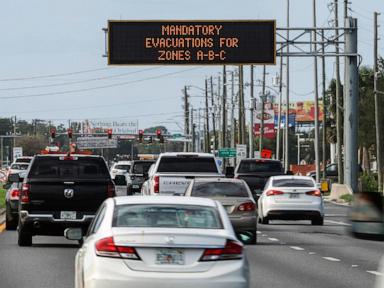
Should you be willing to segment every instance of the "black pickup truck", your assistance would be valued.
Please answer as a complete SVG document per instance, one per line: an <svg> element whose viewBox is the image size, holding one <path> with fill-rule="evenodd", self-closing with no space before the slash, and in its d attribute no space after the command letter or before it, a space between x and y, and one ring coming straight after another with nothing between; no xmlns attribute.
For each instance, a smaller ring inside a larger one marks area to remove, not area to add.
<svg viewBox="0 0 384 288"><path fill-rule="evenodd" d="M93 218L95 213L100 205L106 198L115 196L115 187L113 183L105 161L101 156L81 155L36 155L33 160L24 180L20 194L18 233L18 242L19 246L28 246L32 245L32 236L37 235L63 236L64 230L70 227L80 227L85 231Z"/></svg>

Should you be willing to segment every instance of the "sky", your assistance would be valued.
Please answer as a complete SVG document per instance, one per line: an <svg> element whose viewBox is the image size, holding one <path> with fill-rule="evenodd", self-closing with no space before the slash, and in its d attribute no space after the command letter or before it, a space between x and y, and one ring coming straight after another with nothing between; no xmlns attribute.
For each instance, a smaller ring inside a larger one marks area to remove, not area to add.
<svg viewBox="0 0 384 288"><path fill-rule="evenodd" d="M223 67L216 66L108 66L104 53L104 35L102 28L106 27L108 20L141 20L164 19L175 20L276 19L278 27L286 27L286 0L192 0L68 0L64 1L50 0L3 0L0 10L0 22L2 29L0 51L0 117L9 117L15 114L18 118L28 120L38 118L52 121L56 123L94 119L138 120L140 129L152 126L163 125L173 132L179 132L183 125L182 91L185 84L204 88L204 79L209 76L218 77ZM379 19L380 31L379 54L383 54L384 27L384 0L351 0L349 15L358 18L359 32L359 52L363 58L363 65L373 65L373 11L383 12ZM313 58L295 58L290 60L290 96L293 101L313 99ZM291 0L291 27L312 27L312 0ZM317 0L317 25L328 27L333 16L330 5L331 0ZM191 87L189 91L193 108L204 108L201 89ZM328 58L326 65L326 74L327 84L334 76L334 59ZM272 86L272 79L279 70L279 65L267 67L267 86ZM255 66L255 80L262 79L262 66ZM245 81L249 81L249 67L245 67ZM340 20L342 19L343 3L340 3ZM249 89L245 89L246 99L249 99ZM256 96L262 88L256 86ZM234 70L234 66L228 66L227 70Z"/></svg>

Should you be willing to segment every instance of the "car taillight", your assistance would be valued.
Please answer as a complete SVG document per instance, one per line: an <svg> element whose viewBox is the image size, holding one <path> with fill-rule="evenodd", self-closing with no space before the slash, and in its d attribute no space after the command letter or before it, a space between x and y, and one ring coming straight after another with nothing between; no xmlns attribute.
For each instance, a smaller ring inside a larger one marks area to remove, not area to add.
<svg viewBox="0 0 384 288"><path fill-rule="evenodd" d="M245 212L254 211L256 207L255 203L251 202L246 202L239 205L238 210L242 212Z"/></svg>
<svg viewBox="0 0 384 288"><path fill-rule="evenodd" d="M24 183L23 182L20 198L21 203L26 204L24 203L29 203L30 199L29 200L30 184Z"/></svg>
<svg viewBox="0 0 384 288"><path fill-rule="evenodd" d="M154 176L154 193L159 193L160 183L160 177L158 176Z"/></svg>
<svg viewBox="0 0 384 288"><path fill-rule="evenodd" d="M306 192L306 195L314 196L319 197L323 196L322 195L320 191L321 190L312 190L314 191L310 191Z"/></svg>
<svg viewBox="0 0 384 288"><path fill-rule="evenodd" d="M267 196L271 196L282 195L284 194L284 192L277 190L268 190L266 193Z"/></svg>
<svg viewBox="0 0 384 288"><path fill-rule="evenodd" d="M10 193L10 200L19 200L20 192L20 190L16 188L17 189L12 189Z"/></svg>
<svg viewBox="0 0 384 288"><path fill-rule="evenodd" d="M107 189L107 196L110 197L114 197L115 195L115 185L111 183L109 183Z"/></svg>
<svg viewBox="0 0 384 288"><path fill-rule="evenodd" d="M140 260L140 258L137 253L135 248L132 247L120 246L115 245L113 237L108 237L99 240L96 242L95 247L96 255L104 257L120 258L134 260Z"/></svg>
<svg viewBox="0 0 384 288"><path fill-rule="evenodd" d="M231 240L227 240L226 244L224 248L209 249L205 249L204 253L200 260L201 261L211 261L226 260L230 260L241 259L243 256L243 246L244 245L239 242Z"/></svg>

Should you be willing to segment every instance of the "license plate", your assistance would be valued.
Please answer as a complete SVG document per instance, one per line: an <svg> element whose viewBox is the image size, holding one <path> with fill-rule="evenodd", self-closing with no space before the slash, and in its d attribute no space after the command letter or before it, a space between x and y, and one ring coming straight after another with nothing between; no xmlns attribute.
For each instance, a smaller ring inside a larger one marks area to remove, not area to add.
<svg viewBox="0 0 384 288"><path fill-rule="evenodd" d="M60 216L61 219L64 220L76 220L76 212L74 211L61 211Z"/></svg>
<svg viewBox="0 0 384 288"><path fill-rule="evenodd" d="M139 185L132 185L132 188L135 189L139 189Z"/></svg>
<svg viewBox="0 0 384 288"><path fill-rule="evenodd" d="M184 251L180 249L161 249L157 251L156 258L156 264L161 265L184 265Z"/></svg>
<svg viewBox="0 0 384 288"><path fill-rule="evenodd" d="M291 198L295 199L300 197L300 194L298 193L291 193L290 195L290 199Z"/></svg>

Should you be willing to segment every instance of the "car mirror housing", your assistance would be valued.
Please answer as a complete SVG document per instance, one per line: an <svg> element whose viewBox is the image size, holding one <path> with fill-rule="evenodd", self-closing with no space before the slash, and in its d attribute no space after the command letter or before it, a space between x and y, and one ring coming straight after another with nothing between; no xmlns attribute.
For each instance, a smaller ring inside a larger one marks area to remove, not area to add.
<svg viewBox="0 0 384 288"><path fill-rule="evenodd" d="M83 236L83 233L81 228L67 228L66 230L65 228L64 234L65 238L69 240L79 241L82 240Z"/></svg>

